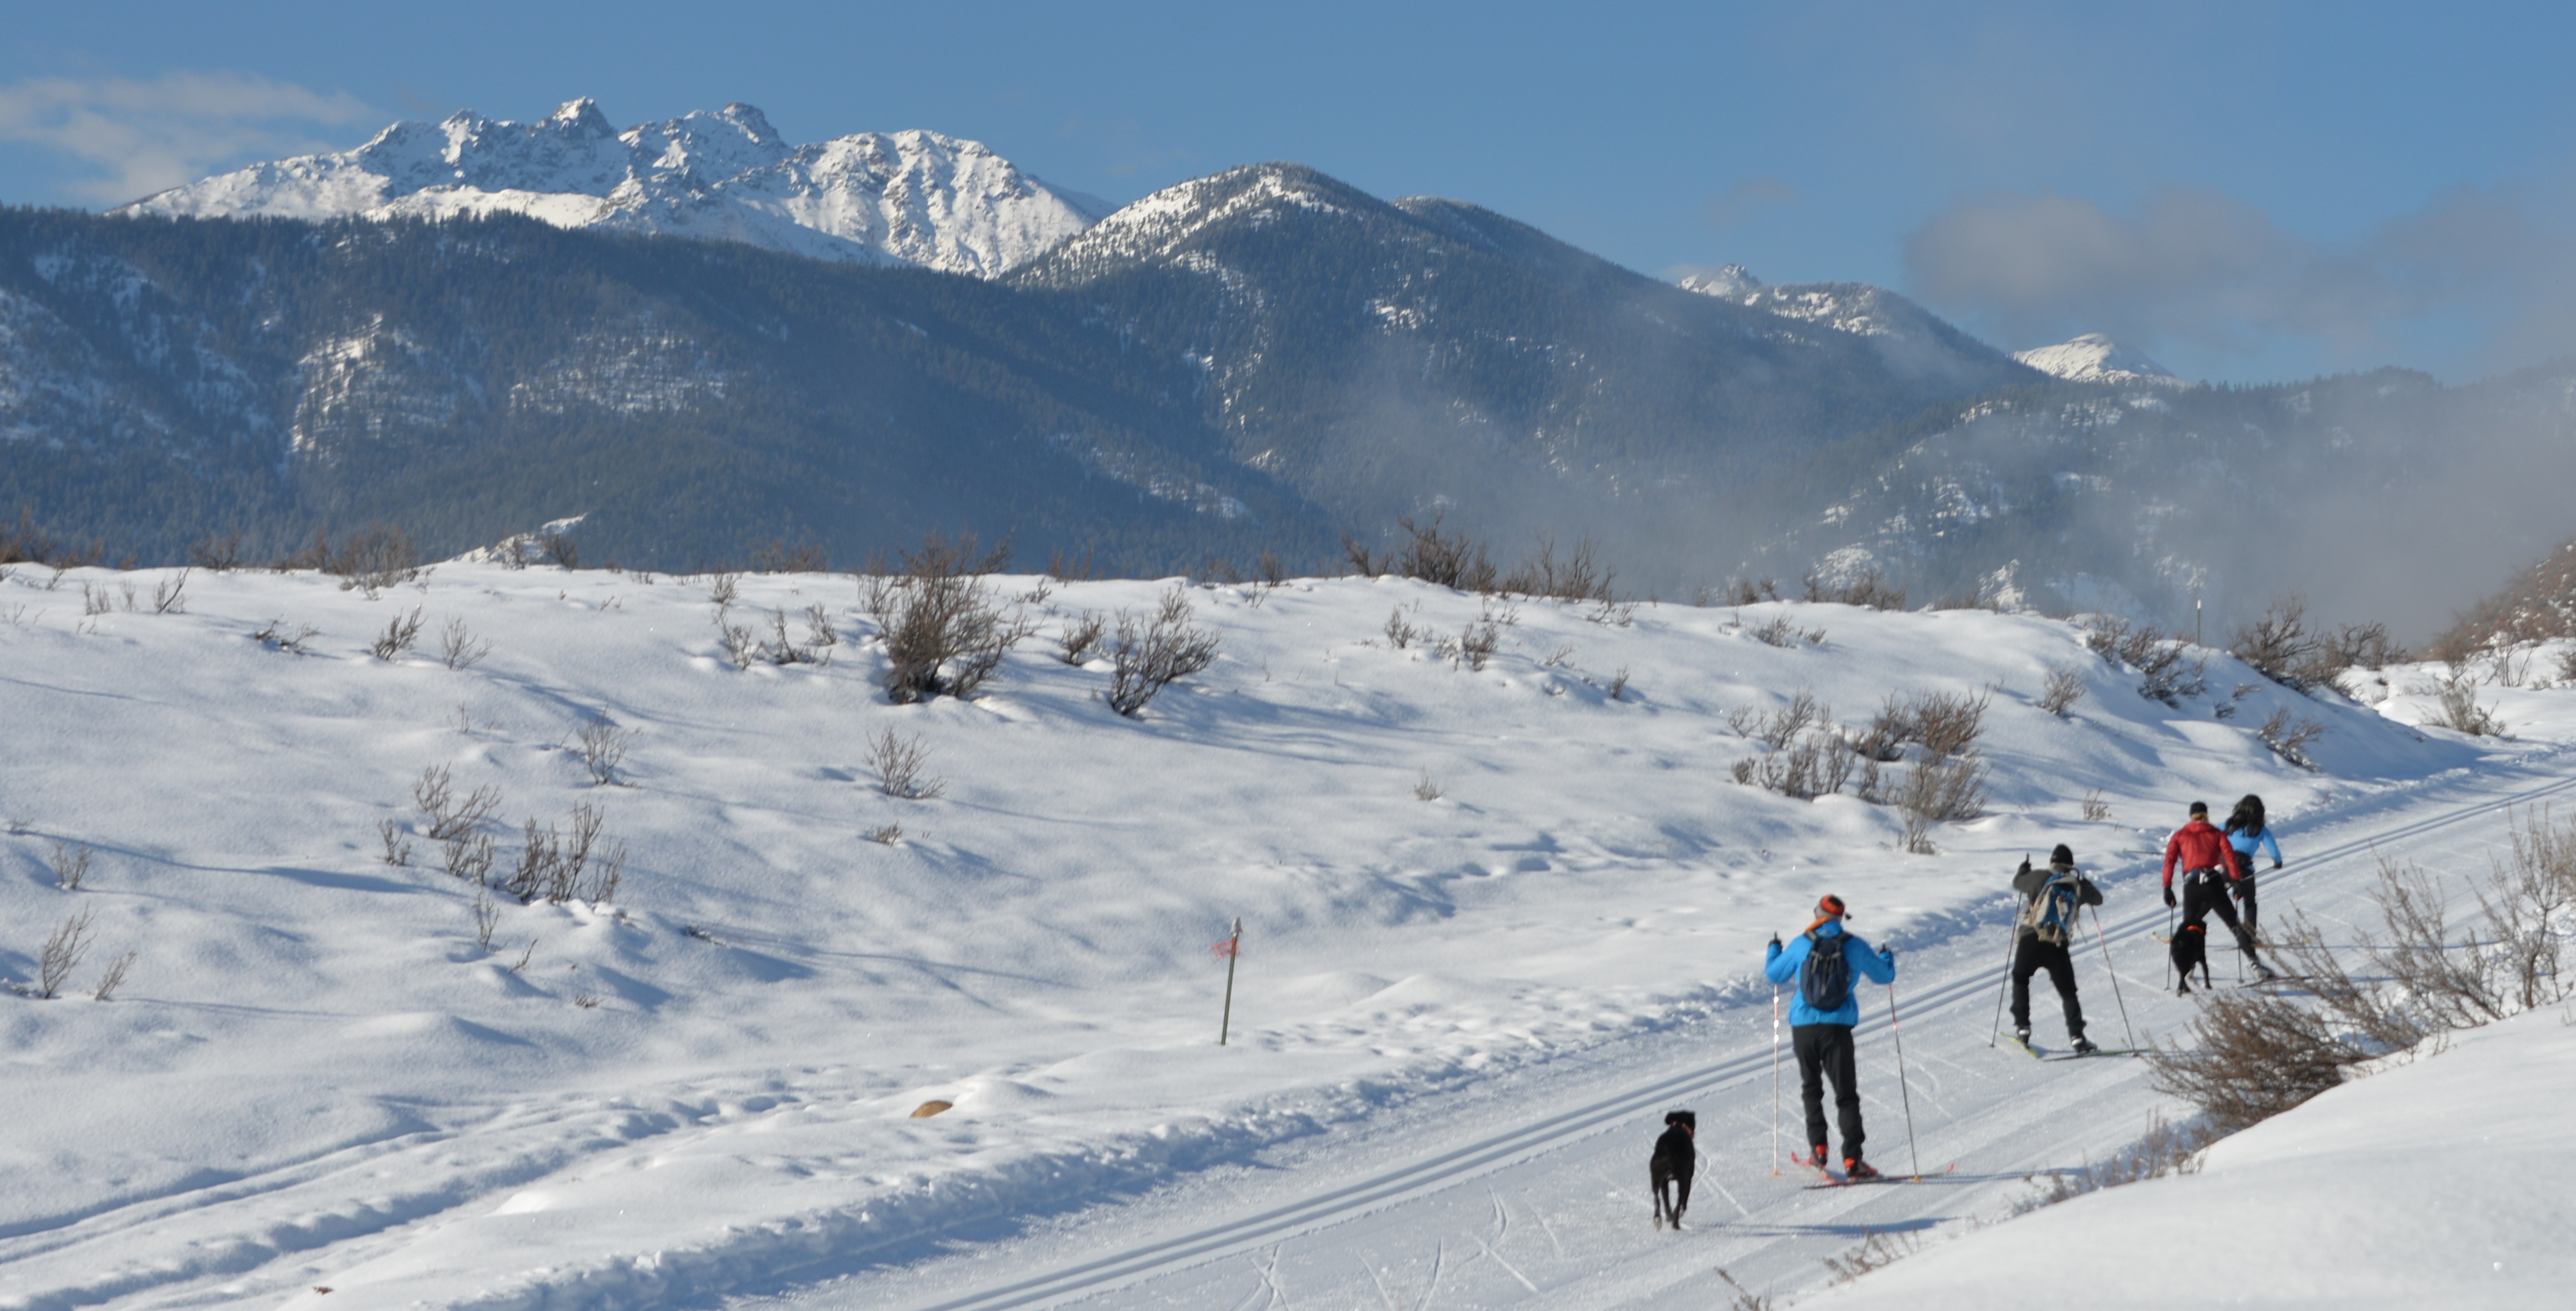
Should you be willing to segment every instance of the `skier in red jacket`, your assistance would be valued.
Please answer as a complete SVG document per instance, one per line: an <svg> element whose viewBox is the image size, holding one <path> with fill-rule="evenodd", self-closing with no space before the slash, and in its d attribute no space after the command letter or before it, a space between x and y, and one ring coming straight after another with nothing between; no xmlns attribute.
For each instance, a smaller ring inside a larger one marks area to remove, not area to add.
<svg viewBox="0 0 2576 1311"><path fill-rule="evenodd" d="M2191 969L2200 965L2206 975L2206 916L2213 911L2222 919L2261 979L2273 979L2275 973L2255 955L2256 942L2238 921L2226 889L2238 876L2227 836L2208 822L2208 806L2196 800L2189 808L2190 822L2169 837L2163 867L2164 899L2169 908L2177 904L2173 877L2178 866L2186 872L2180 901L2184 921L2172 938L2169 951L2181 980L2179 993L2189 994Z"/></svg>

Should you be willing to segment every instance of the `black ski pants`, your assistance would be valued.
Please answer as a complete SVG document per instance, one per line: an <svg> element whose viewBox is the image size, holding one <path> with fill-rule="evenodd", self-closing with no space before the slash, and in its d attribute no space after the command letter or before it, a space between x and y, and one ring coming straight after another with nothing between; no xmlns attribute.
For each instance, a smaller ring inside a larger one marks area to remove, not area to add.
<svg viewBox="0 0 2576 1311"><path fill-rule="evenodd" d="M1808 1143L1820 1146L1828 1142L1823 1098L1825 1080L1832 1080L1844 1158L1863 1159L1864 1134L1852 1026L1842 1024L1820 1023L1792 1027L1792 1046L1799 1067Z"/></svg>
<svg viewBox="0 0 2576 1311"><path fill-rule="evenodd" d="M2248 871L2231 885L2231 891L2236 901L2245 937L2259 941L2257 926L2257 890L2255 877L2250 871L2252 859L2249 855L2246 859Z"/></svg>
<svg viewBox="0 0 2576 1311"><path fill-rule="evenodd" d="M2044 942L2035 933L2025 932L2018 938L2012 969L2011 1013L2015 1029L2020 1030L2030 1028L2030 982L2036 972L2045 969L2061 998L2069 1039L2080 1039L2084 1032L2084 1022L2078 996L2070 950L2068 944Z"/></svg>
<svg viewBox="0 0 2576 1311"><path fill-rule="evenodd" d="M2217 870L2195 870L2184 875L2181 897L2182 929L2174 935L2172 955L2177 966L2187 978L2192 964L2185 952L2185 934L2201 935L2196 941L2205 942L2205 918L2214 912L2228 928L2241 950L2251 955L2256 945L2249 932L2240 925L2226 888L2230 880Z"/></svg>

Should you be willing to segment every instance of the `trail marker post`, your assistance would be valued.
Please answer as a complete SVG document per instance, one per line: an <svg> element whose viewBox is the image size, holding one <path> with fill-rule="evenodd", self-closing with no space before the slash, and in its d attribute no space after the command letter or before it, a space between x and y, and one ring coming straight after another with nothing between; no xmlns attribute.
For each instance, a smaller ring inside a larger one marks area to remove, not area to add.
<svg viewBox="0 0 2576 1311"><path fill-rule="evenodd" d="M1243 927L1239 916L1232 921L1229 939L1213 945L1212 952L1226 958L1228 968L1220 1035L1220 1046L1227 1045L1230 1029L1231 1000Z"/></svg>

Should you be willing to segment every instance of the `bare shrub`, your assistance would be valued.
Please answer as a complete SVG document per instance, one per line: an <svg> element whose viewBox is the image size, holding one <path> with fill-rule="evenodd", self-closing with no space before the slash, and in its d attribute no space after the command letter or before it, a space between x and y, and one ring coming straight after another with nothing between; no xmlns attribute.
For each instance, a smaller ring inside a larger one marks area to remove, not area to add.
<svg viewBox="0 0 2576 1311"><path fill-rule="evenodd" d="M415 580L421 573L421 557L407 533L401 527L379 522L352 532L336 547L331 544L327 529L319 531L310 548L282 563L289 567L306 567L341 576L343 590L357 589L373 600L383 588Z"/></svg>
<svg viewBox="0 0 2576 1311"><path fill-rule="evenodd" d="M192 565L221 573L237 570L247 562L243 548L244 530L237 527L221 535L210 532L187 549Z"/></svg>
<svg viewBox="0 0 2576 1311"><path fill-rule="evenodd" d="M1906 609L1907 600L1905 589L1888 586L1881 570L1874 567L1842 584L1829 583L1812 572L1804 577L1804 599L1811 602L1833 602L1886 611Z"/></svg>
<svg viewBox="0 0 2576 1311"><path fill-rule="evenodd" d="M2474 681L2466 669L2461 667L2445 675L2436 683L2437 711L2431 722L2439 726L2472 736L2506 736L2506 726L2489 708L2478 701Z"/></svg>
<svg viewBox="0 0 2576 1311"><path fill-rule="evenodd" d="M1497 588L1497 572L1484 545L1461 530L1449 534L1441 531L1446 509L1438 509L1424 525L1407 516L1398 518L1398 527L1405 536L1390 561L1381 570L1464 591L1489 592Z"/></svg>
<svg viewBox="0 0 2576 1311"><path fill-rule="evenodd" d="M498 927L499 917L498 909L489 897L487 889L478 886L476 896L470 909L475 927L475 940L479 949L489 952L492 939Z"/></svg>
<svg viewBox="0 0 2576 1311"><path fill-rule="evenodd" d="M1909 708L1913 740L1922 746L1924 761L1935 762L1970 753L1982 729L1982 717L1989 704L1989 694L1935 692L1915 695Z"/></svg>
<svg viewBox="0 0 2576 1311"><path fill-rule="evenodd" d="M586 722L575 736L575 748L594 785L614 785L617 781L617 772L634 736L633 731L621 728L603 711L600 715Z"/></svg>
<svg viewBox="0 0 2576 1311"><path fill-rule="evenodd" d="M1181 678L1202 671L1214 661L1220 643L1217 633L1191 625L1192 610L1183 591L1177 585L1164 596L1151 622L1143 622L1121 610L1111 654L1115 665L1111 687L1104 695L1111 708L1124 717L1135 718L1162 689Z"/></svg>
<svg viewBox="0 0 2576 1311"><path fill-rule="evenodd" d="M1500 645L1500 634L1498 626L1489 620L1469 624L1451 646L1452 667L1463 667L1472 671L1482 671Z"/></svg>
<svg viewBox="0 0 2576 1311"><path fill-rule="evenodd" d="M1750 763L1750 772L1739 771L1739 779L1794 799L1807 799L1836 794L1849 780L1856 754L1846 739L1838 732L1829 731L1807 735L1784 749L1775 750Z"/></svg>
<svg viewBox="0 0 2576 1311"><path fill-rule="evenodd" d="M2334 1029L2317 1011L2293 999L2259 994L2218 994L2210 998L2197 1013L2182 1039L2169 1047L2159 1040L2146 1051L2152 1087L2197 1106L2210 1127L2221 1134L2234 1132L2298 1105L2342 1083L2344 1069L2377 1054Z"/></svg>
<svg viewBox="0 0 2576 1311"><path fill-rule="evenodd" d="M440 657L443 664L451 670L462 670L470 667L490 654L493 645L487 640L477 640L461 617L453 617L443 626Z"/></svg>
<svg viewBox="0 0 2576 1311"><path fill-rule="evenodd" d="M1616 673L1604 689L1609 698L1615 701L1623 699L1623 695L1629 684L1630 670L1623 665Z"/></svg>
<svg viewBox="0 0 2576 1311"><path fill-rule="evenodd" d="M269 649L300 656L310 654L307 643L321 632L311 625L290 625L282 617L272 620L248 636Z"/></svg>
<svg viewBox="0 0 2576 1311"><path fill-rule="evenodd" d="M771 638L760 644L759 654L774 665L783 666L798 664L828 665L829 657L827 646L821 643L800 643L791 639L788 629L788 619L783 607L773 607L771 619ZM810 622L813 616L809 610L807 617ZM829 627L827 617L824 626Z"/></svg>
<svg viewBox="0 0 2576 1311"><path fill-rule="evenodd" d="M719 571L711 577L709 599L720 611L732 605L739 597L738 585L739 573Z"/></svg>
<svg viewBox="0 0 2576 1311"><path fill-rule="evenodd" d="M932 799L944 793L945 779L925 778L924 771L929 753L927 746L917 737L900 736L891 727L871 736L863 762L879 776L881 790L886 796L909 800Z"/></svg>
<svg viewBox="0 0 2576 1311"><path fill-rule="evenodd" d="M1442 787L1429 773L1426 767L1421 773L1413 789L1413 794L1418 801L1429 802L1441 799L1444 794Z"/></svg>
<svg viewBox="0 0 2576 1311"><path fill-rule="evenodd" d="M1825 1257L1822 1264L1834 1275L1833 1284L1847 1283L1921 1250L1922 1240L1919 1234L1908 1232L1892 1234L1884 1231L1868 1233L1861 1244L1840 1257Z"/></svg>
<svg viewBox="0 0 2576 1311"><path fill-rule="evenodd" d="M2178 1127L2166 1121L2160 1112L2152 1115L2146 1135L2099 1164L2089 1160L2077 1171L2052 1174L2046 1191L2016 1204L2014 1214L2020 1214L2100 1190L2163 1177L2198 1173L2203 1160L2201 1153L2218 1136L2203 1124Z"/></svg>
<svg viewBox="0 0 2576 1311"><path fill-rule="evenodd" d="M1721 1266L1715 1272L1733 1293L1726 1311L1775 1311L1774 1300L1769 1291L1757 1294L1743 1285Z"/></svg>
<svg viewBox="0 0 2576 1311"><path fill-rule="evenodd" d="M380 821L379 832L383 845L382 862L389 866L407 868L412 848L400 823L390 817Z"/></svg>
<svg viewBox="0 0 2576 1311"><path fill-rule="evenodd" d="M2045 685L2035 704L2045 712L2062 718L2087 692L2081 670L2073 666L2053 666L2049 671Z"/></svg>
<svg viewBox="0 0 2576 1311"><path fill-rule="evenodd" d="M874 828L866 835L868 839L881 845L893 846L900 842L903 836L903 830L899 824L886 824Z"/></svg>
<svg viewBox="0 0 2576 1311"><path fill-rule="evenodd" d="M2320 643L2308 624L2305 599L2295 595L2274 600L2259 619L2235 629L2228 648L2238 659L2276 683L2305 688L2297 673L2314 658Z"/></svg>
<svg viewBox="0 0 2576 1311"><path fill-rule="evenodd" d="M186 610L184 592L191 572L183 567L179 574L155 581L153 612L158 615L184 614Z"/></svg>
<svg viewBox="0 0 2576 1311"><path fill-rule="evenodd" d="M90 927L94 912L85 909L63 921L49 936L40 950L37 995L42 999L54 999L85 955L92 941Z"/></svg>
<svg viewBox="0 0 2576 1311"><path fill-rule="evenodd" d="M1983 814L1987 768L1971 754L1944 760L1926 760L1911 767L1896 794L1896 803L1904 817L1907 849L1917 854L1934 854L1928 837L1935 823L1973 820Z"/></svg>
<svg viewBox="0 0 2576 1311"><path fill-rule="evenodd" d="M1406 649L1413 642L1429 636L1431 631L1426 627L1418 627L1407 622L1401 606L1393 608L1383 630L1392 647L1399 650Z"/></svg>
<svg viewBox="0 0 2576 1311"><path fill-rule="evenodd" d="M540 533L537 542L542 557L546 562L567 570L579 569L579 553L577 543L570 534L560 531L549 529Z"/></svg>
<svg viewBox="0 0 2576 1311"><path fill-rule="evenodd" d="M2200 695L2205 689L2206 661L2187 657L2187 643L2167 638L2153 626L2135 625L2108 615L2093 615L2087 625L2086 644L2103 658L2138 671L2142 680L2138 688L2140 696L2175 706L2181 698Z"/></svg>
<svg viewBox="0 0 2576 1311"><path fill-rule="evenodd" d="M491 868L496 856L496 844L489 833L473 832L460 834L442 843L442 863L446 873L457 879L483 885L489 884Z"/></svg>
<svg viewBox="0 0 2576 1311"><path fill-rule="evenodd" d="M806 627L806 646L818 651L838 646L841 639L827 607L819 601L808 606L803 615Z"/></svg>
<svg viewBox="0 0 2576 1311"><path fill-rule="evenodd" d="M748 669L758 644L748 626L731 623L729 610L721 605L715 612L714 621L719 633L719 638L728 660L738 670Z"/></svg>
<svg viewBox="0 0 2576 1311"><path fill-rule="evenodd" d="M1067 620L1058 638L1058 659L1066 665L1079 667L1092 657L1101 642L1105 628L1105 620L1098 612L1086 610L1076 617Z"/></svg>
<svg viewBox="0 0 2576 1311"><path fill-rule="evenodd" d="M828 551L818 543L807 542L791 545L782 538L754 547L752 551L752 569L763 574L788 573L823 573L829 571Z"/></svg>
<svg viewBox="0 0 2576 1311"><path fill-rule="evenodd" d="M413 789L415 801L427 820L426 835L434 841L446 842L476 829L499 804L502 794L497 785L483 785L460 799L453 793L450 769L444 766L426 767Z"/></svg>
<svg viewBox="0 0 2576 1311"><path fill-rule="evenodd" d="M2284 760L2299 767L2312 770L2317 768L2306 754L2306 746L2325 732L2325 726L2314 718L2299 717L2294 724L2293 712L2286 706L2275 711L2257 731L2258 738Z"/></svg>
<svg viewBox="0 0 2576 1311"><path fill-rule="evenodd" d="M1010 648L1031 631L1025 621L999 612L981 576L1007 564L1008 542L979 559L972 534L952 542L930 533L920 551L904 555L905 569L886 599L887 610L880 619L883 644L890 663L882 681L891 701L902 704L928 700L943 695L967 699L998 669Z"/></svg>
<svg viewBox="0 0 2576 1311"><path fill-rule="evenodd" d="M57 877L57 888L68 891L79 891L91 867L93 852L86 843L68 845L58 840L53 842L50 864Z"/></svg>
<svg viewBox="0 0 2576 1311"><path fill-rule="evenodd" d="M1766 624L1746 629L1747 635L1767 645L1775 647L1787 647L1793 645L1798 635L1785 613L1776 616Z"/></svg>
<svg viewBox="0 0 2576 1311"><path fill-rule="evenodd" d="M2107 822L2111 815L2111 806L2102 794L2101 789L2097 787L2091 790L2083 800L2081 812L2083 819L2087 822Z"/></svg>
<svg viewBox="0 0 2576 1311"><path fill-rule="evenodd" d="M424 620L422 609L415 607L407 615L398 613L389 622L388 629L371 644L370 650L377 659L390 661L411 650L417 642Z"/></svg>
<svg viewBox="0 0 2576 1311"><path fill-rule="evenodd" d="M93 1001L104 1002L112 1000L113 996L123 985L132 966L139 957L137 951L129 950L111 959L92 989Z"/></svg>
<svg viewBox="0 0 2576 1311"><path fill-rule="evenodd" d="M532 816L523 825L523 848L518 866L502 889L525 904L540 899L555 905L576 899L596 903L610 899L621 879L625 853L622 843L603 847L599 842L605 812L587 803L577 803L570 817L570 835L560 835L551 823L541 830Z"/></svg>
<svg viewBox="0 0 2576 1311"><path fill-rule="evenodd" d="M1540 537L1538 556L1516 567L1500 581L1500 590L1527 596L1573 602L1614 602L1613 573L1598 563L1598 544L1589 538L1580 539L1571 554L1559 561L1553 537Z"/></svg>
<svg viewBox="0 0 2576 1311"><path fill-rule="evenodd" d="M1831 717L1830 708L1817 701L1810 689L1800 688L1791 697L1788 703L1761 720L1752 736L1769 750L1777 752L1809 728L1823 723Z"/></svg>

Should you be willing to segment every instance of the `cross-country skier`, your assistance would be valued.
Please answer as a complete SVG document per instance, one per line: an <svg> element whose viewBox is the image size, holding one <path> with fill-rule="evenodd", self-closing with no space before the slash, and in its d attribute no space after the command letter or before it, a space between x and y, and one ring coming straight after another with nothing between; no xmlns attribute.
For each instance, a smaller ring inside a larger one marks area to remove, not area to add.
<svg viewBox="0 0 2576 1311"><path fill-rule="evenodd" d="M2190 821L2168 839L2163 867L2164 899L2169 908L2177 904L2173 881L2177 865L2186 872L2180 901L2184 921L2170 943L2170 953L2181 979L2179 994L2191 992L2190 971L2206 959L2205 917L2214 911L2227 926L2260 978L2271 979L2275 974L2255 954L2255 940L2238 922L2225 889L2236 878L2233 851L2223 833L2208 822L2208 806L2197 800L2189 808Z"/></svg>
<svg viewBox="0 0 2576 1311"><path fill-rule="evenodd" d="M1814 924L1785 947L1776 933L1768 945L1765 975L1774 984L1800 983L1790 1009L1792 1045L1799 1068L1811 1164L1821 1169L1827 1161L1827 1128L1823 1105L1823 1082L1832 1079L1847 1179L1875 1179L1881 1174L1864 1159L1865 1132L1861 1114L1853 1034L1858 1017L1857 998L1851 987L1855 973L1878 983L1893 983L1895 972L1892 950L1876 949L1842 927L1847 905L1830 893L1818 902Z"/></svg>
<svg viewBox="0 0 2576 1311"><path fill-rule="evenodd" d="M2247 936L2258 938L2255 857L2258 849L2269 853L2274 871L2282 868L2283 862L2276 842L2266 824L2265 807L2259 795L2247 794L2236 805L2224 828L2236 859L2236 880L2231 886Z"/></svg>
<svg viewBox="0 0 2576 1311"><path fill-rule="evenodd" d="M2014 890L2026 899L2019 920L2012 970L2011 1013L2017 1038L2027 1047L2030 1037L2030 984L2033 974L2045 968L2061 998L2068 1033L2074 1052L2089 1053L2097 1049L2086 1037L2069 945L2074 936L2081 907L2102 905L2102 893L2076 870L2071 848L2061 843L2052 851L2048 868L2036 871L2024 858L2013 880Z"/></svg>

